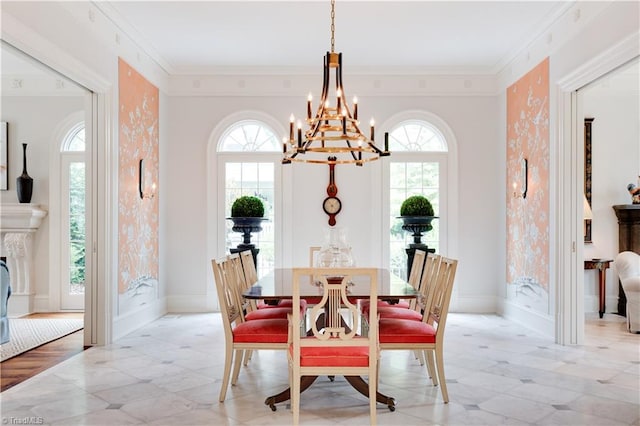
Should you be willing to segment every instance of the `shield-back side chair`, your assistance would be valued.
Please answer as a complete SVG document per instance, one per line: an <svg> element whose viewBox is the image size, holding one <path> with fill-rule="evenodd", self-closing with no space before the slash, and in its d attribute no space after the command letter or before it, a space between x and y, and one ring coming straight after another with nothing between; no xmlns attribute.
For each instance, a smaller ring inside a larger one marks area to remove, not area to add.
<svg viewBox="0 0 640 426"><path fill-rule="evenodd" d="M232 380L232 385L236 384L244 350L274 349L285 350L288 345L288 319L262 319L250 321L244 321L242 308L236 293L227 280L227 276L231 267L225 263L227 259L213 259L212 265L225 335L225 364L223 374L223 381L220 392L219 401L224 403L231 373L231 368L235 358L234 372Z"/></svg>
<svg viewBox="0 0 640 426"><path fill-rule="evenodd" d="M379 323L380 350L419 350L424 351L427 358L429 370L432 370L434 353L437 375L431 375L434 386L439 383L444 402L448 403L449 399L445 380L443 349L445 327L456 270L459 261L442 256L435 284L430 290L431 306L425 311L421 321L407 319L387 318L380 318Z"/></svg>
<svg viewBox="0 0 640 426"><path fill-rule="evenodd" d="M293 277L293 304L299 303L302 286L317 285L322 287L322 299L311 310L312 335L304 335L298 326L301 314L296 309L291 318L288 356L289 363L291 394L291 406L293 413L293 423L298 425L300 413L301 376L343 375L348 376L367 376L369 381L368 386L370 417L370 424L376 424L376 413L377 365L379 354L377 335L377 322L372 319L377 317L377 303L378 270L373 268L294 268ZM355 303L348 295L352 280L366 280L369 288L369 297L372 302L370 312L372 318L367 336L358 335L355 326L351 330L346 324L357 324L359 312ZM318 328L316 319L324 315L324 325ZM346 310L348 317L346 322L343 316Z"/></svg>

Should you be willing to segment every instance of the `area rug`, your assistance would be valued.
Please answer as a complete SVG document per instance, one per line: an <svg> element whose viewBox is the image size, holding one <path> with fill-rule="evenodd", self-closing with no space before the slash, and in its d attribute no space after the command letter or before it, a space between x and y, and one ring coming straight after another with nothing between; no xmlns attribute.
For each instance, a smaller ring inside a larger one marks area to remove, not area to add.
<svg viewBox="0 0 640 426"><path fill-rule="evenodd" d="M82 319L33 319L13 318L9 319L10 341L0 346L0 362L4 361L17 355L41 345L68 335L83 328L84 323Z"/></svg>

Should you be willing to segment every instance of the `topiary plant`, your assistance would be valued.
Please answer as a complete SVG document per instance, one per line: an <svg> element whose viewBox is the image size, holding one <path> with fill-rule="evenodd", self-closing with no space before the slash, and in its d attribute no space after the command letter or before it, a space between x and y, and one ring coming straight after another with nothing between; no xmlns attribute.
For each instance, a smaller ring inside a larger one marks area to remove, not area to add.
<svg viewBox="0 0 640 426"><path fill-rule="evenodd" d="M421 195L414 195L406 199L402 204L400 210L400 216L434 216L434 211L432 206L429 200L425 197Z"/></svg>
<svg viewBox="0 0 640 426"><path fill-rule="evenodd" d="M234 201L231 208L231 217L264 217L264 206L262 201L260 198L253 196L241 196Z"/></svg>

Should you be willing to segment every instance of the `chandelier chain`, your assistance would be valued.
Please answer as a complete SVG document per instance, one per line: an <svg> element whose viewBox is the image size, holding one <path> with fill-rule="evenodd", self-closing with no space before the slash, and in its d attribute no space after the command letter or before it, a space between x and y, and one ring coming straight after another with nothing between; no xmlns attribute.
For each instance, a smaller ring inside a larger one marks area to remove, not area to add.
<svg viewBox="0 0 640 426"><path fill-rule="evenodd" d="M334 24L335 16L335 0L331 0L331 53L334 53L335 41L335 35L334 37L335 29L335 22Z"/></svg>

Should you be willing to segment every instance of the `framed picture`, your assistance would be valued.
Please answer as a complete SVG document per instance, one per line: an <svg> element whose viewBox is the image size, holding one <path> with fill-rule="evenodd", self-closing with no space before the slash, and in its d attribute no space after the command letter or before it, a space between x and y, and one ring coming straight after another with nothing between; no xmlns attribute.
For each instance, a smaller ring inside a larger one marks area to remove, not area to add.
<svg viewBox="0 0 640 426"><path fill-rule="evenodd" d="M8 122L1 122L0 127L0 190L8 190Z"/></svg>

